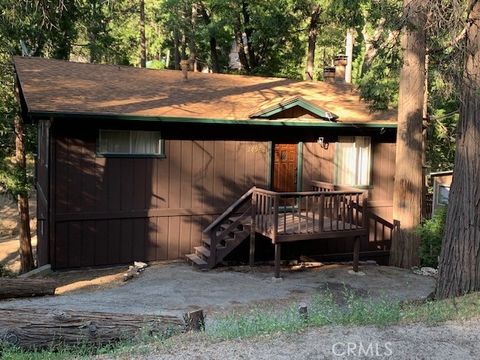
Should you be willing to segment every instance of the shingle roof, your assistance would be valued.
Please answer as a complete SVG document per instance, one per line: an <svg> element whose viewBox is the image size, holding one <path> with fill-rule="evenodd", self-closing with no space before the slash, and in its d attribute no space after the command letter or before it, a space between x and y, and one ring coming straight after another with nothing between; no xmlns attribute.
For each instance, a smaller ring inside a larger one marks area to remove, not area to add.
<svg viewBox="0 0 480 360"><path fill-rule="evenodd" d="M338 115L338 122L388 122L395 121L395 112L379 112L371 113L365 103L361 101L356 91L346 85L317 82L296 81L286 79L222 74L188 73L188 80L184 81L180 71L143 69L123 66L79 63L40 58L14 57L14 63L22 91L29 112L81 113L135 115L167 117L183 117L199 119L219 119L246 120L252 114L271 107L294 97L300 97L314 105Z"/></svg>

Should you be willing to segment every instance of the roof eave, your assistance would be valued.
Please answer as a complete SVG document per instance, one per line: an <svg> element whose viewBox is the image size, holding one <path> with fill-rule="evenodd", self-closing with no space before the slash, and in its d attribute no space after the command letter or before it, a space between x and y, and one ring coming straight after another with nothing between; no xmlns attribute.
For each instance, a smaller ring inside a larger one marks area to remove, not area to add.
<svg viewBox="0 0 480 360"><path fill-rule="evenodd" d="M214 124L238 125L261 126L280 126L303 127L354 128L396 128L398 124L390 122L344 122L322 121L315 120L313 121L306 121L299 119L293 119L289 121L284 119L280 120L252 119L228 119L206 118L175 117L167 116L152 116L128 114L92 113L74 112L37 111L31 111L28 113L31 118L36 120L48 118L52 119L72 118L117 120L126 121L136 121L153 122L176 123Z"/></svg>

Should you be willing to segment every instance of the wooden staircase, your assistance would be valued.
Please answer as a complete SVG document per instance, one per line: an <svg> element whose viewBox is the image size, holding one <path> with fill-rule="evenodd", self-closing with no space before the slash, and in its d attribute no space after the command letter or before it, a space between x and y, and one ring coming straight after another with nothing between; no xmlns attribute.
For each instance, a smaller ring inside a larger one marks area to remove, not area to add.
<svg viewBox="0 0 480 360"><path fill-rule="evenodd" d="M195 252L191 254L186 255L187 261L199 269L204 270L211 269L223 261L226 256L250 236L251 224L252 218L251 214L252 208L251 202L252 194L255 188L253 187L236 201L221 215L203 231L210 236L202 241L202 245L194 248Z"/></svg>

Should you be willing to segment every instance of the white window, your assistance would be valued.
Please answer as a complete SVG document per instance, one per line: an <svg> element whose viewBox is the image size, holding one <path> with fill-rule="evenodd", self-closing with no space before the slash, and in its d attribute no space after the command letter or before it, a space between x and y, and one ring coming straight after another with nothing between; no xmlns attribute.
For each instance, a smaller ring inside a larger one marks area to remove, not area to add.
<svg viewBox="0 0 480 360"><path fill-rule="evenodd" d="M159 131L140 131L118 130L99 130L98 154L125 155L136 155L159 156L164 156L163 145L163 141Z"/></svg>
<svg viewBox="0 0 480 360"><path fill-rule="evenodd" d="M335 181L337 185L364 186L370 185L371 142L371 137L339 137L337 145L335 160Z"/></svg>

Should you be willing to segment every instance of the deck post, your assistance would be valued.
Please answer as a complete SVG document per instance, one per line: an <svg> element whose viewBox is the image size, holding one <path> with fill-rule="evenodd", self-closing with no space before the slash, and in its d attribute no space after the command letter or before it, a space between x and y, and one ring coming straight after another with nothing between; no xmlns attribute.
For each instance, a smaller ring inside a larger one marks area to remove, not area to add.
<svg viewBox="0 0 480 360"><path fill-rule="evenodd" d="M275 243L275 252L274 271L274 277L276 278L280 278L280 260L281 248L281 244L277 243Z"/></svg>
<svg viewBox="0 0 480 360"><path fill-rule="evenodd" d="M359 268L359 264L360 246L360 236L355 236L354 240L353 257L353 270L354 272L358 272Z"/></svg>
<svg viewBox="0 0 480 360"><path fill-rule="evenodd" d="M251 217L250 238L249 260L249 266L252 267L254 266L255 254L255 247L256 225L256 209L257 203L256 205L257 199L256 194L257 193L253 192L252 197Z"/></svg>

